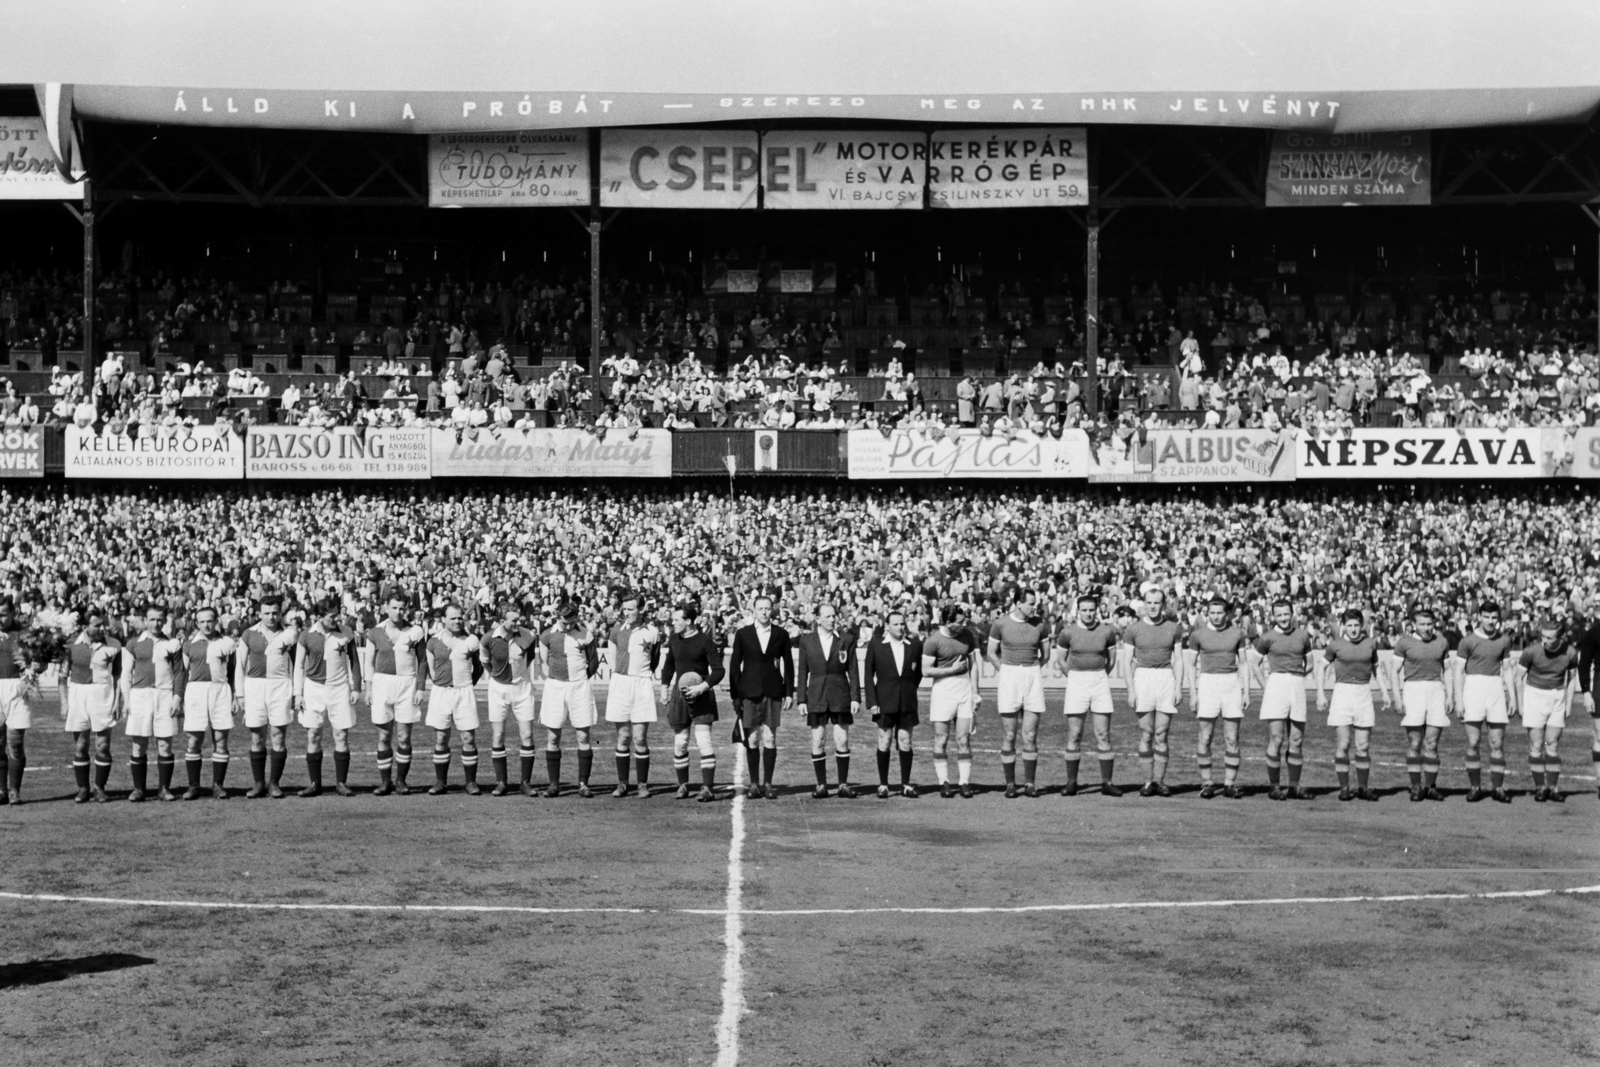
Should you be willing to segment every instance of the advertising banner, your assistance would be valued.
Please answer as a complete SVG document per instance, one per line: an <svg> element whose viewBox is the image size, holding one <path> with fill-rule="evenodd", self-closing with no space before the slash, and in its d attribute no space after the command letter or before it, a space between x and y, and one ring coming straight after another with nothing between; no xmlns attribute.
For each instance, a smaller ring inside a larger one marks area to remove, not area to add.
<svg viewBox="0 0 1600 1067"><path fill-rule="evenodd" d="M0 117L0 200L82 200L84 184L68 182L61 174L47 137L44 120L37 117Z"/></svg>
<svg viewBox="0 0 1600 1067"><path fill-rule="evenodd" d="M764 207L774 209L922 209L928 149L926 134L918 131L784 131L767 132L761 139L761 165Z"/></svg>
<svg viewBox="0 0 1600 1067"><path fill-rule="evenodd" d="M1266 174L1265 205L1270 207L1393 205L1427 205L1431 203L1431 163L1430 136L1427 131L1344 134L1316 132L1278 131L1274 136Z"/></svg>
<svg viewBox="0 0 1600 1067"><path fill-rule="evenodd" d="M428 479L431 475L431 432L424 428L371 429L361 432L349 427L318 430L289 427L250 427L245 438L246 476L251 479L360 480L393 479Z"/></svg>
<svg viewBox="0 0 1600 1067"><path fill-rule="evenodd" d="M1581 427L1570 433L1559 427L1547 427L1544 431L1545 450L1554 476L1587 479L1600 479L1600 427Z"/></svg>
<svg viewBox="0 0 1600 1067"><path fill-rule="evenodd" d="M27 429L8 429L0 432L0 478L43 477L43 431L37 427Z"/></svg>
<svg viewBox="0 0 1600 1067"><path fill-rule="evenodd" d="M455 430L433 429L431 433L431 469L434 477L464 476L473 477L637 477L670 478L673 451L670 430L609 431L604 437L579 429L540 429L466 432L458 441Z"/></svg>
<svg viewBox="0 0 1600 1067"><path fill-rule="evenodd" d="M757 193L760 182L760 159L756 132L736 129L610 129L602 131L600 166L601 204L607 207L627 207L753 209L757 206Z"/></svg>
<svg viewBox="0 0 1600 1067"><path fill-rule="evenodd" d="M853 430L848 433L848 475L850 479L1037 478L1084 478L1088 472L1088 437L1080 430L1065 431L1060 439L1023 432L1010 437L1000 434L984 435L975 430L945 431L936 437L921 430L893 430L886 436L878 430Z"/></svg>
<svg viewBox="0 0 1600 1067"><path fill-rule="evenodd" d="M228 426L201 426L186 435L131 438L124 436L101 436L88 429L72 426L65 430L65 476L69 478L114 478L216 480L241 480L244 473L244 441Z"/></svg>
<svg viewBox="0 0 1600 1067"><path fill-rule="evenodd" d="M1540 428L1517 428L1504 431L1485 429L1443 429L1359 429L1347 434L1300 436L1296 443L1298 478L1308 479L1422 480L1427 479L1490 479L1544 477L1551 473L1548 455L1543 451Z"/></svg>
<svg viewBox="0 0 1600 1067"><path fill-rule="evenodd" d="M587 206L590 201L589 136L587 130L529 130L509 133L437 134L428 137L429 207L518 207L548 205Z"/></svg>
<svg viewBox="0 0 1600 1067"><path fill-rule="evenodd" d="M929 145L929 202L933 208L1031 207L1087 205L1088 197L1086 133L1084 127L1050 127L1019 130L997 129L948 130L933 132Z"/></svg>
<svg viewBox="0 0 1600 1067"><path fill-rule="evenodd" d="M1167 429L1150 431L1142 440L1135 435L1127 444L1115 439L1090 450L1089 481L1094 482L1139 482L1173 484L1228 482L1294 481L1295 475L1294 434L1259 430L1195 430Z"/></svg>

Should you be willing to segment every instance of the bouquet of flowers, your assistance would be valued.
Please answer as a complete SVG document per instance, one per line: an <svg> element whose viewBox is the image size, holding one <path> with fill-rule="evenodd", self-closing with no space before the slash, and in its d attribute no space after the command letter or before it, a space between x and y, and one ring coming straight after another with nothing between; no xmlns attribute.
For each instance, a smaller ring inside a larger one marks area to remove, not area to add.
<svg viewBox="0 0 1600 1067"><path fill-rule="evenodd" d="M65 662L71 633L74 628L66 615L48 610L42 610L36 614L32 625L19 636L17 644L20 655L25 664L25 675L29 695L38 697L37 677L48 665Z"/></svg>

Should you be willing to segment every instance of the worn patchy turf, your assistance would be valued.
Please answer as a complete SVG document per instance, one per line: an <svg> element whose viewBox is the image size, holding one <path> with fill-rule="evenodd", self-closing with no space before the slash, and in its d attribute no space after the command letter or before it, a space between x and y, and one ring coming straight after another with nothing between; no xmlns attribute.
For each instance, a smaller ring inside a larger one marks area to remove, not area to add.
<svg viewBox="0 0 1600 1067"><path fill-rule="evenodd" d="M641 908L641 914L463 914L150 908L0 900L0 1064L701 1064L715 1061L723 958L721 915L726 886L730 804L450 796L74 806L68 748L52 706L32 733L24 806L0 809L0 891L170 900ZM741 1064L1316 1064L1437 1062L1454 1065L1600 1063L1600 895L1517 900L1261 905L1233 908L965 914L746 915ZM1174 726L1173 799L1061 797L1008 801L999 795L998 722L980 716L975 800L812 800L807 742L798 723L781 731L782 800L746 802L745 909L1007 906L1496 891L1600 884L1600 843L1586 719L1566 735L1567 804L1464 804L1459 727L1445 735L1447 803L1412 804L1392 793L1379 803L1200 800L1193 790L1193 721ZM1400 731L1389 718L1374 737L1375 782L1387 792L1404 782ZM1319 791L1332 788L1331 739L1313 729L1306 778ZM1132 716L1117 715L1118 781L1137 785ZM1046 719L1040 784L1059 782L1061 717ZM356 732L353 780L364 792L375 782L370 728ZM1244 782L1263 786L1260 724L1246 721ZM870 727L855 728L854 781L875 780ZM656 785L671 779L670 737L661 726L653 740ZM247 731L234 731L231 785L248 785ZM595 786L611 783L610 736L596 735ZM928 727L918 730L917 782L932 784ZM1525 744L1513 724L1513 785L1526 789ZM112 790L127 790L126 742L117 736ZM414 782L432 778L421 730ZM722 745L718 777L731 781L733 750ZM293 757L284 785L303 783L303 761Z"/></svg>

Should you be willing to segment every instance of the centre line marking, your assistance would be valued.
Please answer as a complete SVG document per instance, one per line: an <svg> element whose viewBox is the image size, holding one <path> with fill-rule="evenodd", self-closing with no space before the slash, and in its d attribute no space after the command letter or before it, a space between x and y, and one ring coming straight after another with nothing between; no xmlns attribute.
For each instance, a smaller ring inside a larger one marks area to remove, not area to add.
<svg viewBox="0 0 1600 1067"><path fill-rule="evenodd" d="M745 836L743 774L743 751L738 751L734 758L733 780L734 784L728 864L728 883L726 893L724 935L725 953L722 990L722 1011L717 1032L718 1050L717 1067L736 1067L738 1060L739 1023L745 1008L742 984L742 850Z"/></svg>

